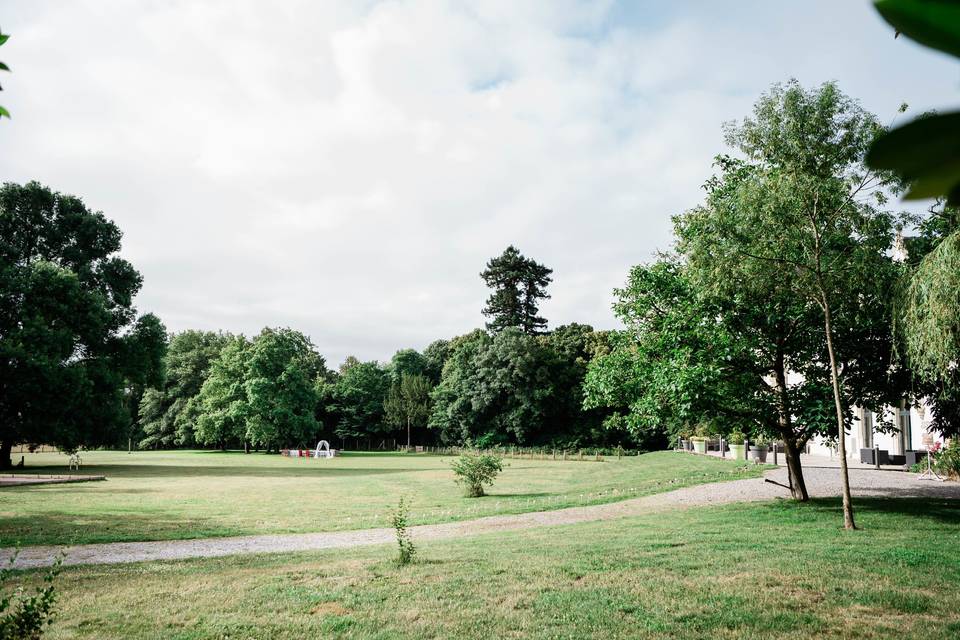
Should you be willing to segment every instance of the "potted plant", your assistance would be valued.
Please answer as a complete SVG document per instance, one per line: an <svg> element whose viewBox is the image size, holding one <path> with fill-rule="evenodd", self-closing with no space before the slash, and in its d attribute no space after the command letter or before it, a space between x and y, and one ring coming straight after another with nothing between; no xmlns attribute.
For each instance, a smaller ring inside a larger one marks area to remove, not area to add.
<svg viewBox="0 0 960 640"><path fill-rule="evenodd" d="M681 441L682 450L689 451L692 449L692 444L690 439L690 435L691 435L689 430L682 430L679 434Z"/></svg>
<svg viewBox="0 0 960 640"><path fill-rule="evenodd" d="M765 463L766 461L767 455L769 448L765 441L758 439L757 442L750 442L750 458L756 463Z"/></svg>
<svg viewBox="0 0 960 640"><path fill-rule="evenodd" d="M695 431L695 435L690 438L695 452L701 454L706 454L706 450L709 433L707 427L704 425L699 425Z"/></svg>
<svg viewBox="0 0 960 640"><path fill-rule="evenodd" d="M745 460L745 441L746 437L744 433L738 429L731 432L727 438L731 456L732 459L739 460Z"/></svg>

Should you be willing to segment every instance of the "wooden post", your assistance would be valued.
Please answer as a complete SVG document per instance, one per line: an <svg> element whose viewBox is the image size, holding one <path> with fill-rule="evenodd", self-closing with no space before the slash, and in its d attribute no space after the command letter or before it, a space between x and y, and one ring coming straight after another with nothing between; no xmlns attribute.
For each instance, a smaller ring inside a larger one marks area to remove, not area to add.
<svg viewBox="0 0 960 640"><path fill-rule="evenodd" d="M874 449L874 458L875 468L876 470L880 470L879 454L879 445L875 444Z"/></svg>

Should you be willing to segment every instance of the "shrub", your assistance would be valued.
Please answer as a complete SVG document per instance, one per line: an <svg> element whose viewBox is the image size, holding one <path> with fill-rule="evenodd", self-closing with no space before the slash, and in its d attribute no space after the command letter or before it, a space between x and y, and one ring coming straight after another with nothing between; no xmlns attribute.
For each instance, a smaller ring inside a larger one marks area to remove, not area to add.
<svg viewBox="0 0 960 640"><path fill-rule="evenodd" d="M498 456L490 454L463 454L451 464L456 477L455 481L463 486L467 497L484 497L484 485L491 485L498 473L502 471L502 459Z"/></svg>
<svg viewBox="0 0 960 640"><path fill-rule="evenodd" d="M409 508L403 497L401 496L397 509L391 516L391 523L395 531L399 550L397 561L399 565L405 565L411 563L414 559L416 554L416 550L408 531L408 516Z"/></svg>
<svg viewBox="0 0 960 640"><path fill-rule="evenodd" d="M742 431L738 430L734 430L729 434L727 439L729 444L733 444L737 445L744 444L746 439L746 435Z"/></svg>
<svg viewBox="0 0 960 640"><path fill-rule="evenodd" d="M937 472L948 477L960 479L960 438L952 438L949 445L938 452L933 463Z"/></svg>
<svg viewBox="0 0 960 640"><path fill-rule="evenodd" d="M44 577L44 585L35 589L33 595L29 595L21 585L11 591L7 592L7 584L13 573L12 568L17 556L15 552L10 559L8 568L0 569L0 640L35 640L40 638L45 627L52 623L54 603L56 599L54 581L61 571L63 555L58 556L54 564Z"/></svg>

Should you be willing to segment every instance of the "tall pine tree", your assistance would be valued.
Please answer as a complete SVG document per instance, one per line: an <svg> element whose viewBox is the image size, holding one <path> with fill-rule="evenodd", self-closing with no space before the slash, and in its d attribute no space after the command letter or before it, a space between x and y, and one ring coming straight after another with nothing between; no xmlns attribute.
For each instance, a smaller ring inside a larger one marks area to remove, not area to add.
<svg viewBox="0 0 960 640"><path fill-rule="evenodd" d="M552 269L525 257L512 244L499 256L490 260L486 268L480 275L493 291L482 314L492 319L486 325L490 331L497 332L509 327L514 327L529 335L540 333L547 326L547 321L538 315L539 300L550 298L545 289L552 280L550 276Z"/></svg>

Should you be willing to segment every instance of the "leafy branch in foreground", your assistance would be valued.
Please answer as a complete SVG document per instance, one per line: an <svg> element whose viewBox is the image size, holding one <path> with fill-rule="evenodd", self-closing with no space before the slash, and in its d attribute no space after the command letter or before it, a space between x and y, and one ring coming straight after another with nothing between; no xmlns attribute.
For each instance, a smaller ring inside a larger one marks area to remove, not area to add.
<svg viewBox="0 0 960 640"><path fill-rule="evenodd" d="M867 158L868 165L875 169L894 171L911 183L905 199L921 199L946 196L948 205L960 205L960 110L950 113L922 116L879 137L874 143ZM881 16L901 34L921 44L960 57L960 3L955 0L876 0L875 5Z"/></svg>
<svg viewBox="0 0 960 640"><path fill-rule="evenodd" d="M11 117L9 111L2 106L0 106L0 119L5 116L5 117L9 118ZM0 33L0 46L6 43L10 36L7 34ZM9 67L4 63L0 61L0 70L6 71L10 71ZM2 91L2 87L0 87L0 91Z"/></svg>
<svg viewBox="0 0 960 640"><path fill-rule="evenodd" d="M43 586L37 587L33 595L28 595L23 586L19 586L8 593L6 585L11 578L17 553L10 558L8 567L0 570L0 640L35 640L41 637L44 628L52 623L54 606L56 598L54 581L61 571L64 555L59 555L43 579Z"/></svg>

